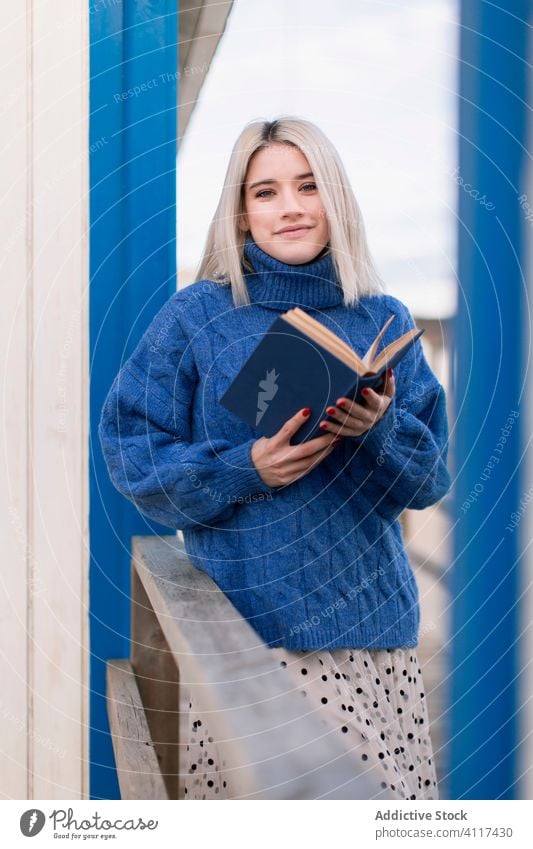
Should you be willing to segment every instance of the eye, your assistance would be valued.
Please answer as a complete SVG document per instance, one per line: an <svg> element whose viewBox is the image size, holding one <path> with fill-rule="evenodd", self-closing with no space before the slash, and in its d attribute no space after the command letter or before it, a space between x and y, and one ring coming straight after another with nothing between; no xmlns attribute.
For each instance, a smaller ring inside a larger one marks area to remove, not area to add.
<svg viewBox="0 0 533 849"><path fill-rule="evenodd" d="M315 183L308 183L301 187L302 189L306 188L310 188L314 190L317 188Z"/></svg>
<svg viewBox="0 0 533 849"><path fill-rule="evenodd" d="M265 193L268 194L270 193L271 194L273 193L272 190L263 190L259 192L258 192L256 196L257 197L262 197Z"/></svg>

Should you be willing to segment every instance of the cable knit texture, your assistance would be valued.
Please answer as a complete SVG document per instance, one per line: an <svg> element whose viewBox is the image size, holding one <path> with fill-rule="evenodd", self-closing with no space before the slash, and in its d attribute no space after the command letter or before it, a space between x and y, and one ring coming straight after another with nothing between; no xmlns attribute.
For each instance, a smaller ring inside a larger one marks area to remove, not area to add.
<svg viewBox="0 0 533 849"><path fill-rule="evenodd" d="M183 530L186 551L192 562L211 576L268 645L295 649L415 647L418 643L419 600L416 582L405 550L398 516L404 508L422 509L440 500L452 485L447 467L448 431L445 392L427 362L419 340L395 369L396 392L384 416L364 435L344 439L312 471L289 485L269 487L252 462L251 449L260 434L221 406L218 401L277 316L297 305L330 328L362 355L390 315L396 314L381 343L382 347L415 325L410 312L400 300L389 295L364 296L355 306L346 308L328 247L311 264L287 265L266 254L248 235L245 245L245 277L252 304L234 308L230 284L201 280L174 294L153 319L141 340L113 382L103 408L99 428L100 441L113 485L148 517L168 527Z"/></svg>

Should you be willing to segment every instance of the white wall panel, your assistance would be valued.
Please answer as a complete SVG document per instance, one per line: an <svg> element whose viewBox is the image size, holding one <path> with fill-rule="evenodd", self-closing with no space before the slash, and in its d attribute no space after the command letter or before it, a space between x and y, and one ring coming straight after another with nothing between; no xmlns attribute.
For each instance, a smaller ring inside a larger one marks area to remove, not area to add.
<svg viewBox="0 0 533 849"><path fill-rule="evenodd" d="M27 396L28 338L31 331L31 288L27 280L31 247L31 221L27 216L32 190L29 168L31 149L26 128L30 103L27 83L31 67L27 46L29 35L29 20L22 5L4 16L0 30L0 51L3 79L8 82L0 104L0 170L0 271L2 306L0 313L0 363L2 371L0 411L2 443L2 481L0 487L0 513L2 524L2 556L0 560L0 680L3 685L0 690L0 793L2 798L24 798L27 792L28 726L30 705L28 699L29 645L28 628L30 620L28 608L30 579L36 581L37 571L29 529L28 468L27 458L29 405Z"/></svg>
<svg viewBox="0 0 533 849"><path fill-rule="evenodd" d="M2 691L2 708L15 718L1 723L0 791L7 798L81 798L87 795L88 613L88 483L87 478L88 352L88 11L85 4L59 0L29 1L5 7L0 35L5 77L14 93L5 100L2 124L2 195L0 207L3 308L0 314L3 371L2 428L6 471L0 495L7 542L0 567L3 584L0 624Z"/></svg>

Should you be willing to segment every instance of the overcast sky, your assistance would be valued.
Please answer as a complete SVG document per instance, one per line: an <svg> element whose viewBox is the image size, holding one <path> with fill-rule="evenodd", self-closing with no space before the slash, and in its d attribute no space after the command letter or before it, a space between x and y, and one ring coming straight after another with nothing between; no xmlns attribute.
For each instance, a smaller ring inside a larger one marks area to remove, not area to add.
<svg viewBox="0 0 533 849"><path fill-rule="evenodd" d="M455 309L456 121L457 59L458 51L458 0L270 0L236 0L178 156L178 259L181 267L195 267L201 255L209 223L215 210L232 146L245 123L253 119L271 119L280 113L289 113L312 120L324 130L340 152L362 211L373 256L390 292L403 299L414 311L429 316L447 316Z"/></svg>

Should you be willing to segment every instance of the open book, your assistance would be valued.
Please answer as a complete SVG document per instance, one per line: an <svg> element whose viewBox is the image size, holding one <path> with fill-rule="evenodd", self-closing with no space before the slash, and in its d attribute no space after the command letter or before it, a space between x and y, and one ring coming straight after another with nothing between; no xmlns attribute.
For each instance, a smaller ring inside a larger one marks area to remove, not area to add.
<svg viewBox="0 0 533 849"><path fill-rule="evenodd" d="M320 345L342 360L360 376L382 374L387 368L392 367L392 360L397 353L401 351L401 356L395 359L394 364L398 362L410 346L411 341L416 339L423 333L424 329L413 328L389 344L377 355L376 353L380 342L395 315L391 315L363 357L359 356L353 349L339 338L336 334L306 313L301 308L296 307L282 314L282 318L292 324Z"/></svg>
<svg viewBox="0 0 533 849"><path fill-rule="evenodd" d="M413 328L389 344L378 353L380 343L395 314L391 315L362 357L333 332L301 309L297 307L287 311L276 319L220 399L221 404L264 436L271 437L300 408L311 407L311 416L292 439L292 444L297 444L324 433L319 427L320 420L331 419L325 412L327 406L335 406L338 397L348 397L365 407L366 401L360 391L367 386L379 391L383 389L387 369L396 365L424 332L424 328Z"/></svg>

